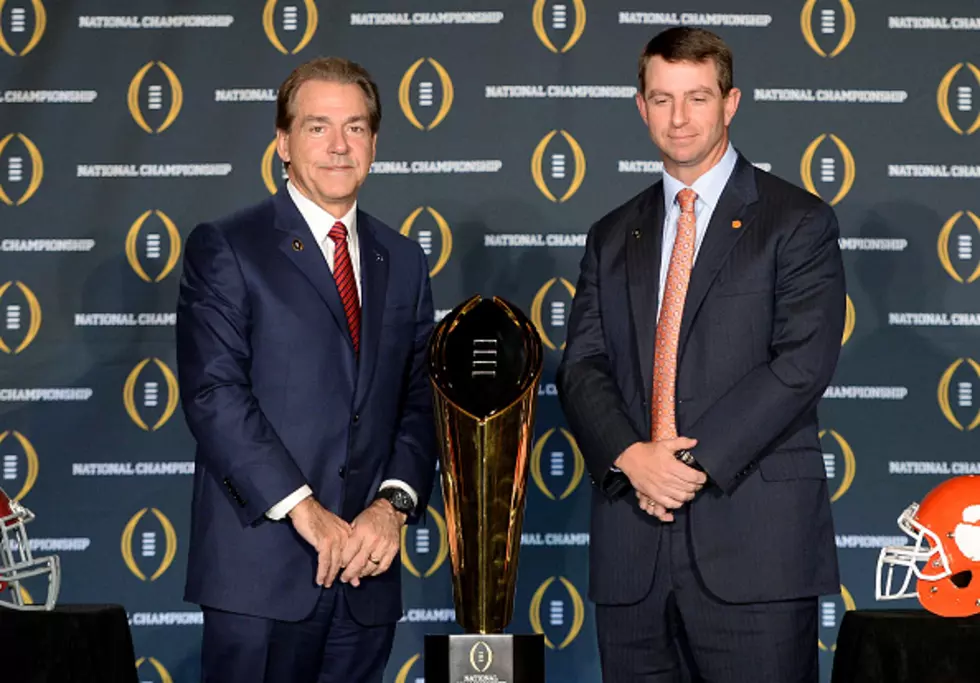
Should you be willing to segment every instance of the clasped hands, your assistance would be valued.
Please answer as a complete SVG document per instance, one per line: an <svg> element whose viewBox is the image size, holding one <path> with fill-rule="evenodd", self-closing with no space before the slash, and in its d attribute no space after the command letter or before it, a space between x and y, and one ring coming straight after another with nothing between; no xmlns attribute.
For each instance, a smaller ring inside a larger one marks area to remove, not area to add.
<svg viewBox="0 0 980 683"><path fill-rule="evenodd" d="M676 457L677 451L693 448L698 442L693 439L680 437L654 442L638 442L627 448L613 463L628 477L636 493L641 509L663 522L672 522L674 518L672 511L693 499L695 495L704 485L707 479L705 473L683 464Z"/></svg>
<svg viewBox="0 0 980 683"><path fill-rule="evenodd" d="M407 516L395 510L387 500L377 500L364 510L349 524L344 520L326 509L311 496L302 501L290 511L289 516L295 528L302 538L317 550L318 560L315 583L329 588L340 572L340 581L359 587L361 578L379 575L387 571L400 547L400 530Z"/></svg>

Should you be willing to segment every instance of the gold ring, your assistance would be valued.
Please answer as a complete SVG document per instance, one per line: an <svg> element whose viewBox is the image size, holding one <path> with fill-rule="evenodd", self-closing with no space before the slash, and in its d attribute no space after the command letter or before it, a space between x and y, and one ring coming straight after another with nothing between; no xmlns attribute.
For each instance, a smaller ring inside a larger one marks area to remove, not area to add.
<svg viewBox="0 0 980 683"><path fill-rule="evenodd" d="M377 565L379 565L381 561L373 558L374 557L369 557L369 561Z"/></svg>

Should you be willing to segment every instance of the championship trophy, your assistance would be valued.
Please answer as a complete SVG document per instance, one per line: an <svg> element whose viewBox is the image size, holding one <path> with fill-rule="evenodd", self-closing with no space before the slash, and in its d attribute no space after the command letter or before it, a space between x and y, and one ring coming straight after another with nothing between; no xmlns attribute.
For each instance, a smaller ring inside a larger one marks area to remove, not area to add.
<svg viewBox="0 0 980 683"><path fill-rule="evenodd" d="M425 683L544 683L544 640L541 634L515 635L502 633L512 618L537 391L542 369L542 343L535 327L518 308L498 297L489 300L477 295L460 304L436 326L429 345L429 372L434 394L435 421L440 450L441 478L452 571L456 619L466 634L425 636Z"/></svg>

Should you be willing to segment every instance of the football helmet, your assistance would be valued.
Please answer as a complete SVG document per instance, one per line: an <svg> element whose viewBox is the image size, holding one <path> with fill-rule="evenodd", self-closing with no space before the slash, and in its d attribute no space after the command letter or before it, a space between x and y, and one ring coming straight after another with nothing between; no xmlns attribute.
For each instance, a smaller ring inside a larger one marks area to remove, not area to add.
<svg viewBox="0 0 980 683"><path fill-rule="evenodd" d="M887 600L917 597L924 608L938 615L952 617L970 616L980 613L980 476L966 475L951 478L936 486L918 503L910 504L898 519L898 527L912 539L912 545L883 547L879 555L876 576L876 600Z"/></svg>
<svg viewBox="0 0 980 683"><path fill-rule="evenodd" d="M50 610L54 608L60 586L60 564L58 556L52 556L37 558L33 557L25 527L26 524L34 519L34 514L17 501L12 499L0 487L0 607L24 610ZM31 599L21 582L29 578L46 575L48 580L47 596L43 603Z"/></svg>

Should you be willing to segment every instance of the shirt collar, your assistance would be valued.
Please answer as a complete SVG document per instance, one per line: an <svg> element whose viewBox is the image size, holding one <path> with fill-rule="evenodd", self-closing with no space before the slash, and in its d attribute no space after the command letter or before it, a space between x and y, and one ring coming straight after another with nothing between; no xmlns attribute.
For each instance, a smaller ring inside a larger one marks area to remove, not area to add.
<svg viewBox="0 0 980 683"><path fill-rule="evenodd" d="M703 202L709 209L713 210L717 203L729 179L737 161L738 155L730 141L726 151L718 163L697 179L691 187L697 194L699 202ZM665 214L669 214L674 203L677 193L688 186L664 170L663 174L664 190Z"/></svg>
<svg viewBox="0 0 980 683"><path fill-rule="evenodd" d="M338 218L323 209L302 194L292 183L287 181L286 185L289 195L312 232L318 244L322 244L327 238L329 231L338 220L342 222L348 231L348 240L351 245L357 244L356 220L357 204L356 200L349 211L342 217Z"/></svg>

